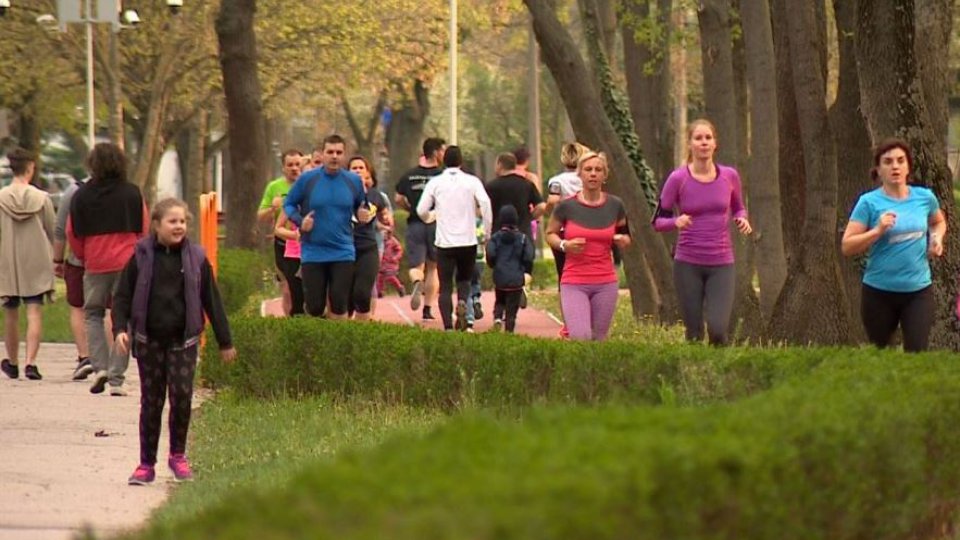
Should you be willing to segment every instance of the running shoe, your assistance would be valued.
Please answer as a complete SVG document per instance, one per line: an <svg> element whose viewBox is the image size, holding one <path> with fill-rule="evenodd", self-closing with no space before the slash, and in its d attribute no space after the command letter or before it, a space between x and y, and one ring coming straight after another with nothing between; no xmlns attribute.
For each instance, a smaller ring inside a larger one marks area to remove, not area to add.
<svg viewBox="0 0 960 540"><path fill-rule="evenodd" d="M421 290L422 292L422 281L419 280L414 282L412 288L411 292L410 307L413 312L419 309L421 305L422 299Z"/></svg>
<svg viewBox="0 0 960 540"><path fill-rule="evenodd" d="M135 470L128 480L128 485L146 486L155 480L155 471L154 466L150 465L140 464Z"/></svg>
<svg viewBox="0 0 960 540"><path fill-rule="evenodd" d="M90 388L90 393L97 394L103 393L105 389L108 379L108 375L106 371L98 371L94 376L92 384Z"/></svg>
<svg viewBox="0 0 960 540"><path fill-rule="evenodd" d="M9 359L3 359L0 363L0 370L10 378L13 379L18 379L19 375L19 368L17 364L11 363Z"/></svg>
<svg viewBox="0 0 960 540"><path fill-rule="evenodd" d="M84 380L95 371L89 358L80 358L78 362L77 366L72 376L72 380L77 381Z"/></svg>
<svg viewBox="0 0 960 540"><path fill-rule="evenodd" d="M41 380L42 376L38 370L36 365L33 364L25 366L25 378L32 380Z"/></svg>
<svg viewBox="0 0 960 540"><path fill-rule="evenodd" d="M562 339L569 339L569 333L568 329L565 324L559 329L558 336Z"/></svg>
<svg viewBox="0 0 960 540"><path fill-rule="evenodd" d="M502 331L504 323L505 322L501 319L495 319L493 323L493 325L492 330L496 332Z"/></svg>
<svg viewBox="0 0 960 540"><path fill-rule="evenodd" d="M192 470L184 454L170 454L168 461L168 465L174 475L175 479L179 482L189 481L193 480L193 475Z"/></svg>
<svg viewBox="0 0 960 540"><path fill-rule="evenodd" d="M427 321L432 321L436 320L431 311L430 306L426 306L423 308L422 315L422 320Z"/></svg>
<svg viewBox="0 0 960 540"><path fill-rule="evenodd" d="M111 386L109 394L116 397L124 397L128 395L127 391L121 386Z"/></svg>
<svg viewBox="0 0 960 540"><path fill-rule="evenodd" d="M477 298L473 303L473 312L475 320L481 320L483 317L483 311L481 301Z"/></svg>

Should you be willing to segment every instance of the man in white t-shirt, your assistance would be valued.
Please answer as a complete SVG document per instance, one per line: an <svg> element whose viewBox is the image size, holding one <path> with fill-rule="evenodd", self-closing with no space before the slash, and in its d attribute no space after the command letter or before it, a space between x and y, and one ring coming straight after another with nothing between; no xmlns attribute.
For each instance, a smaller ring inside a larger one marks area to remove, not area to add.
<svg viewBox="0 0 960 540"><path fill-rule="evenodd" d="M492 216L490 200L480 179L461 170L463 159L461 149L455 145L446 149L443 160L446 169L428 182L416 207L417 214L423 219L428 219L432 209L436 217L436 229L437 265L440 289L438 302L445 331L454 329L452 295L455 281L458 296L456 325L458 330L467 330L467 302L470 296L470 286L477 246L476 210L479 206L485 238L490 238Z"/></svg>

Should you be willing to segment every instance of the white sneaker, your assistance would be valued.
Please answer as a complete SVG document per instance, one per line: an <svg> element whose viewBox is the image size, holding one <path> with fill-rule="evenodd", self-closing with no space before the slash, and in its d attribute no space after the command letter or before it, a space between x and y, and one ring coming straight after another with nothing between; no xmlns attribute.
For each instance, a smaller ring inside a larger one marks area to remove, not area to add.
<svg viewBox="0 0 960 540"><path fill-rule="evenodd" d="M110 391L111 396L123 397L128 395L127 391L121 386L111 386Z"/></svg>
<svg viewBox="0 0 960 540"><path fill-rule="evenodd" d="M97 371L93 377L93 382L90 388L90 393L97 394L103 393L107 382L109 377L106 371Z"/></svg>

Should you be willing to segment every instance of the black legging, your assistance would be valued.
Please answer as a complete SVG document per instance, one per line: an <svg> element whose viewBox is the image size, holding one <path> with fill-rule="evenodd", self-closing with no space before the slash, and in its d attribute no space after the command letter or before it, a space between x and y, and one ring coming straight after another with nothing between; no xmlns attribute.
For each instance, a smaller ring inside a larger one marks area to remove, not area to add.
<svg viewBox="0 0 960 540"><path fill-rule="evenodd" d="M306 308L307 313L312 316L323 316L326 306L328 294L332 313L336 315L343 315L347 313L350 296L350 287L352 280L354 261L346 261L345 262L301 263L301 271Z"/></svg>
<svg viewBox="0 0 960 540"><path fill-rule="evenodd" d="M284 266L281 270L287 283L290 292L291 302L291 316L304 314L304 297L302 279L297 275L300 268L300 259L285 258Z"/></svg>
<svg viewBox="0 0 960 540"><path fill-rule="evenodd" d="M379 270L379 252L376 245L362 251L358 250L356 254L356 260L354 264L353 278L350 307L349 311L364 314L369 313L371 309L371 300L373 289Z"/></svg>
<svg viewBox="0 0 960 540"><path fill-rule="evenodd" d="M495 294L494 319L500 319L504 321L505 329L508 332L514 332L516 320L522 293L522 289L509 290L495 289Z"/></svg>
<svg viewBox="0 0 960 540"><path fill-rule="evenodd" d="M934 321L935 303L932 286L911 293L900 293L881 290L863 284L861 298L861 315L866 333L871 343L881 348L887 347L898 325L902 328L904 352L919 352L927 349L930 329Z"/></svg>
<svg viewBox="0 0 960 540"><path fill-rule="evenodd" d="M453 329L453 307L452 294L455 286L457 292L458 300L466 302L470 297L470 286L477 249L477 245L446 248L437 248L437 265L440 288L438 302L444 327L444 329Z"/></svg>
<svg viewBox="0 0 960 540"><path fill-rule="evenodd" d="M170 454L185 454L191 410L194 377L197 357L197 345L182 349L172 349L153 342L141 347L138 353L138 364L141 388L139 429L140 441L140 463L150 465L155 465L160 435L164 403L168 393L170 402L169 419Z"/></svg>
<svg viewBox="0 0 960 540"><path fill-rule="evenodd" d="M687 341L701 341L703 337L703 327L705 318L710 345L726 345L728 338L728 329L733 305L735 285L735 268L733 264L717 266L698 265L675 260L674 267L675 286L679 300Z"/></svg>

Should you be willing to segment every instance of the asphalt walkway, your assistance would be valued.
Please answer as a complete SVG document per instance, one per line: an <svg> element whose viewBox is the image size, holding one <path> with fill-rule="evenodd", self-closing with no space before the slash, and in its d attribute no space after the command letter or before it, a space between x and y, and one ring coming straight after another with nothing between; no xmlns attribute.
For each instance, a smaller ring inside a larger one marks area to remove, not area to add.
<svg viewBox="0 0 960 540"><path fill-rule="evenodd" d="M147 487L128 487L126 480L138 463L139 447L138 438L139 382L135 361L131 361L126 384L129 396L90 395L88 383L70 381L77 354L72 344L42 344L37 364L44 380L32 381L24 378L22 369L18 381L0 374L0 540L67 540L89 527L100 537L140 526L154 509L164 502L173 477L165 467L157 466L157 483ZM167 437L165 425L160 447L161 465L165 464Z"/></svg>

